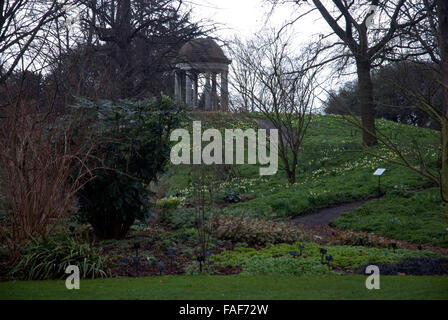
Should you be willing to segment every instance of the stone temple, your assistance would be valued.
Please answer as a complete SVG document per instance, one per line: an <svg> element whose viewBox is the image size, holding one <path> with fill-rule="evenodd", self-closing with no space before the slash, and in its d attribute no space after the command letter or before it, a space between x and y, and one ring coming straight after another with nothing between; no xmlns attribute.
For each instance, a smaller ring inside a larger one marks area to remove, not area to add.
<svg viewBox="0 0 448 320"><path fill-rule="evenodd" d="M188 106L195 109L210 110L219 110L228 111L229 107L228 76L229 67L231 60L227 58L219 45L211 38L200 38L189 41L181 48L175 61L176 68L174 72L175 84L175 96L177 102Z"/></svg>

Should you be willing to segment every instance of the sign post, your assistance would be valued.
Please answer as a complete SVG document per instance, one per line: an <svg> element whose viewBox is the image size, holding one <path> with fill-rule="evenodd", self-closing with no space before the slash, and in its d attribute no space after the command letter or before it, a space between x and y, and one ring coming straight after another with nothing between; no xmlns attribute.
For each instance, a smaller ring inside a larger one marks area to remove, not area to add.
<svg viewBox="0 0 448 320"><path fill-rule="evenodd" d="M381 194L381 177L384 173L387 170L383 168L380 168L376 170L373 175L376 176L378 176L378 196L382 195Z"/></svg>

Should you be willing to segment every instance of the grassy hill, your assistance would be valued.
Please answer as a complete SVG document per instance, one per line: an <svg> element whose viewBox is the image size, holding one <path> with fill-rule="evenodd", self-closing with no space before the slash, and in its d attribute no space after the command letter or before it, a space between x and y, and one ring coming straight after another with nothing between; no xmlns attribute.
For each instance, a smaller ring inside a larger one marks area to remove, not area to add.
<svg viewBox="0 0 448 320"><path fill-rule="evenodd" d="M419 190L435 187L433 183L406 168L380 160L362 152L361 131L345 121L342 117L331 115L314 115L303 144L297 171L297 184L289 185L280 160L278 173L273 176L259 176L259 165L245 165L233 166L237 174L230 180L220 184L219 211L224 214L239 215L275 220L284 220L297 216L309 214L321 208L364 199L377 195L378 191L378 179L372 175L377 168L386 168L387 170L381 179L381 187L387 197L367 205L367 209L371 213L370 218L366 219L365 212L360 209L336 221L335 225L341 228L375 232L398 239L431 244L447 245L445 229L448 225L443 209L440 197L435 191L424 191L421 196L412 196ZM395 123L389 121L377 120L378 129L392 139L411 156L414 140L418 143L424 158L435 169L437 161L438 133L434 131ZM222 132L226 129L236 129L259 128L254 118L262 116L254 113L250 118L244 116L215 112L191 113L192 120L201 120L203 129L216 128ZM190 186L191 173L195 166L181 165L171 167L161 180L161 190L167 196L190 197L192 190ZM381 145L372 150L394 157L392 153ZM241 200L237 203L226 203L225 198L230 194ZM400 210L395 212L393 203L401 203ZM191 130L192 121L186 121L184 127ZM415 233L425 233L420 236Z"/></svg>

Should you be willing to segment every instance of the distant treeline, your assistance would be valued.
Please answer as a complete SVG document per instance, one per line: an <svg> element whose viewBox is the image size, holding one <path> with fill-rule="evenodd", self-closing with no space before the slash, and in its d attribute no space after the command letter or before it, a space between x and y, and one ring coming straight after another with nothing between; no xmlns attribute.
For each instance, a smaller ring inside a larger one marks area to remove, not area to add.
<svg viewBox="0 0 448 320"><path fill-rule="evenodd" d="M426 113L416 107L421 99L435 107L438 111L442 109L442 96L441 87L437 80L437 75L432 64L425 64L409 62L396 62L381 67L372 74L372 78L374 91L375 111L375 117L401 123L440 130L440 125ZM331 91L327 100L324 105L326 113L333 114L347 114L352 113L356 115L360 115L360 106L357 81L348 81L340 89Z"/></svg>

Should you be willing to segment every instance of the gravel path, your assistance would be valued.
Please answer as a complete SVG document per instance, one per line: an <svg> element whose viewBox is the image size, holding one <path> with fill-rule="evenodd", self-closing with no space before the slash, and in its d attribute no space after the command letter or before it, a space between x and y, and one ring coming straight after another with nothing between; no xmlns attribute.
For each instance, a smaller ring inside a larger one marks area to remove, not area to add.
<svg viewBox="0 0 448 320"><path fill-rule="evenodd" d="M256 121L258 125L261 129L268 130L276 129L276 128L273 123L269 120L257 118L252 118L252 120ZM284 132L283 138L284 141L288 141L289 140L287 135ZM283 127L283 130L287 130L287 129Z"/></svg>
<svg viewBox="0 0 448 320"><path fill-rule="evenodd" d="M312 214L294 219L293 220L294 224L315 225L327 225L333 220L339 217L343 213L352 211L365 204L372 200L363 200L334 207L322 209Z"/></svg>
<svg viewBox="0 0 448 320"><path fill-rule="evenodd" d="M269 130L271 129L275 129L275 127L271 121L269 120L262 119L258 118L253 118L253 120L257 122L261 129Z"/></svg>

